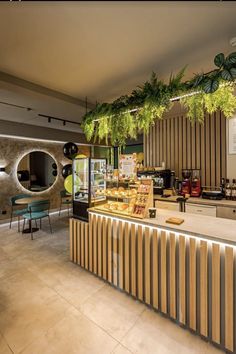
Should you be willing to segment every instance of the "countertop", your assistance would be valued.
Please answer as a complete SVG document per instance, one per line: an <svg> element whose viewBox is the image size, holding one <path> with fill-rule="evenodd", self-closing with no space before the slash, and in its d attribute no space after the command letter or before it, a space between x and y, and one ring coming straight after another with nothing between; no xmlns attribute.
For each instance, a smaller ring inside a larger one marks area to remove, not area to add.
<svg viewBox="0 0 236 354"><path fill-rule="evenodd" d="M219 206L236 208L236 201L228 200L224 199L220 200L216 200L204 199L200 197L199 198L195 197L191 197L187 199L186 203L198 204L202 204L214 206ZM169 202L176 202L176 199L180 197L182 196L171 196L166 198L162 198L162 197L158 195L154 195L154 200Z"/></svg>
<svg viewBox="0 0 236 354"><path fill-rule="evenodd" d="M195 214L185 213L174 211L167 210L163 209L157 209L157 218L153 219L146 218L144 219L140 219L99 210L95 208L90 208L89 212L95 213L129 221L141 224L160 228L197 237L209 239L213 241L221 242L233 245L236 247L236 223L234 220L218 218L207 216ZM170 217L175 217L180 218L185 220L181 225L174 225L166 223L166 220Z"/></svg>

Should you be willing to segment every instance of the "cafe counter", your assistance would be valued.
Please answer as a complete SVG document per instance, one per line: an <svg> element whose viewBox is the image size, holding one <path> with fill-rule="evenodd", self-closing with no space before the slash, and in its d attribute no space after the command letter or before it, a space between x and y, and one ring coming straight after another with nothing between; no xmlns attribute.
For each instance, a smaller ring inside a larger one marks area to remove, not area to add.
<svg viewBox="0 0 236 354"><path fill-rule="evenodd" d="M70 219L70 260L116 287L172 319L178 324L191 330L225 350L235 353L236 330L235 326L236 310L236 226L235 221L199 215L189 214L172 211L157 209L157 219L137 219L126 216L117 215L93 208L89 209L89 223L74 218ZM181 225L166 224L166 220L170 217L177 217L185 220Z"/></svg>

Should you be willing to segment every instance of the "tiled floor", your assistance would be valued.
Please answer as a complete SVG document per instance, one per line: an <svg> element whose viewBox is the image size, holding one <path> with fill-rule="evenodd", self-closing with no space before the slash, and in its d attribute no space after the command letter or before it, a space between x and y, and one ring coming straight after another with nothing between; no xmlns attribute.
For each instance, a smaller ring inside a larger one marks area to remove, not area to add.
<svg viewBox="0 0 236 354"><path fill-rule="evenodd" d="M19 353L36 354L109 353L121 354L136 353L158 353L162 354L173 353L184 354L197 353L201 354L220 353L216 348L177 326L169 320L149 309L144 305L122 293L73 264L69 260L68 219L64 217L59 218L55 216L52 223L54 231L53 236L49 232L47 221L43 224L43 231L35 232L35 239L31 241L29 235L18 234L16 224L12 230L0 225L0 354Z"/></svg>

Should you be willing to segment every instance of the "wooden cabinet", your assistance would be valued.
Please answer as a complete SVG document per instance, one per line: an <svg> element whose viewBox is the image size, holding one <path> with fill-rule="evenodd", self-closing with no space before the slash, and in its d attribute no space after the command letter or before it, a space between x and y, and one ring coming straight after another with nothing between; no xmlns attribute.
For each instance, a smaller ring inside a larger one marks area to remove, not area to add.
<svg viewBox="0 0 236 354"><path fill-rule="evenodd" d="M187 213L198 214L204 215L207 216L212 216L216 217L217 213L216 210L217 210L216 206L208 205L199 204L195 204L191 203L191 204L186 203L185 210Z"/></svg>
<svg viewBox="0 0 236 354"><path fill-rule="evenodd" d="M159 208L167 210L180 211L179 207L179 203L175 202L168 202L156 200L155 203L155 207L158 208Z"/></svg>
<svg viewBox="0 0 236 354"><path fill-rule="evenodd" d="M217 217L231 219L236 220L236 208L229 207L225 207L219 206L217 208Z"/></svg>

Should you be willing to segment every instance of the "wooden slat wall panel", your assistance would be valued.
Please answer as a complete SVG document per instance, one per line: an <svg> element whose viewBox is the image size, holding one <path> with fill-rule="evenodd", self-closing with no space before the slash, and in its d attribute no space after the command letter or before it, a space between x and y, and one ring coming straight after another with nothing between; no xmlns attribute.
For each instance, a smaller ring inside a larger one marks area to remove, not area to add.
<svg viewBox="0 0 236 354"><path fill-rule="evenodd" d="M134 296L136 296L137 285L136 282L136 245L136 227L133 223L131 226L131 294Z"/></svg>
<svg viewBox="0 0 236 354"><path fill-rule="evenodd" d="M186 240L184 236L180 236L179 239L179 319L180 323L185 324L186 322Z"/></svg>
<svg viewBox="0 0 236 354"><path fill-rule="evenodd" d="M182 169L188 168L197 169L201 169L202 186L219 186L221 178L226 176L226 120L220 111L211 115L205 114L203 126L198 122L191 124L185 115L174 116L168 117L156 122L150 129L149 135L144 137L144 161L145 166L160 166L163 160L166 164L166 168L175 170L177 176L181 178Z"/></svg>
<svg viewBox="0 0 236 354"><path fill-rule="evenodd" d="M200 332L203 336L207 337L208 335L208 245L206 241L200 241Z"/></svg>
<svg viewBox="0 0 236 354"><path fill-rule="evenodd" d="M113 270L113 284L116 286L118 286L118 222L117 220L113 220L113 262L112 266Z"/></svg>
<svg viewBox="0 0 236 354"><path fill-rule="evenodd" d="M129 223L125 223L124 238L124 246L125 244L124 256L125 264L124 262L125 280L125 289L128 293L130 290L130 227Z"/></svg>
<svg viewBox="0 0 236 354"><path fill-rule="evenodd" d="M173 117L171 120L170 118L170 135L171 139L170 144L170 150L171 154L170 159L170 166L173 166L175 157L174 155L175 149L174 142L175 144L174 139L174 126L175 122Z"/></svg>
<svg viewBox="0 0 236 354"><path fill-rule="evenodd" d="M125 221L110 218L100 215L90 215L89 224L75 219L70 219L70 257L73 262L87 269L90 267L90 255L92 260L92 272L116 286L158 310L194 331L214 342L230 352L235 353L235 343L236 339L235 326L235 285L236 269L235 248L230 245L221 244L191 236L180 235L170 231L166 231Z"/></svg>
<svg viewBox="0 0 236 354"><path fill-rule="evenodd" d="M107 277L108 282L112 282L112 247L112 227L111 220L109 217L107 220L107 255L108 262L107 266L108 270L108 279Z"/></svg>
<svg viewBox="0 0 236 354"><path fill-rule="evenodd" d="M203 186L206 185L206 161L205 156L206 158L205 149L206 144L205 133L205 129L206 123L205 125L206 119L206 115L204 118L204 126L202 123L201 128L201 164L200 162L201 174L202 184Z"/></svg>
<svg viewBox="0 0 236 354"><path fill-rule="evenodd" d="M73 252L73 239L74 235L73 230L73 222L74 222L72 218L71 218L69 223L70 227L70 260L73 261L74 261Z"/></svg>
<svg viewBox="0 0 236 354"><path fill-rule="evenodd" d="M89 265L89 224L86 224L85 227L85 233L84 240L85 246L84 244L85 256L84 254L85 269L89 270L88 269Z"/></svg>
<svg viewBox="0 0 236 354"><path fill-rule="evenodd" d="M91 271L92 273L93 267L93 234L92 236L93 231L93 227L90 225L93 225L93 219L96 217L92 214L89 214L89 226L90 224L89 231L89 271Z"/></svg>
<svg viewBox="0 0 236 354"><path fill-rule="evenodd" d="M124 289L124 266L123 268L124 262L124 242L123 244L124 231L123 222L121 221L119 221L118 231L119 235L119 287L122 289Z"/></svg>
<svg viewBox="0 0 236 354"><path fill-rule="evenodd" d="M182 167L183 169L187 168L187 120L183 115L183 133L182 137L183 137L181 142L179 143L182 145L183 149L182 151L183 155L183 162ZM177 133L177 132L176 131L175 135L176 139ZM183 176L179 175L179 179L180 178ZM175 119L177 119L176 117Z"/></svg>
<svg viewBox="0 0 236 354"><path fill-rule="evenodd" d="M234 318L234 310L235 312L234 305L235 304L234 297L234 275L233 271L234 259L234 255L233 248L231 247L226 247L225 250L225 347L229 350L233 352L234 350L234 339L235 335Z"/></svg>
<svg viewBox="0 0 236 354"><path fill-rule="evenodd" d="M93 220L92 225L93 233L92 231L93 238L92 236L93 242L93 271L96 275L97 273L97 237L98 239L97 229L98 221L99 217L94 217Z"/></svg>
<svg viewBox="0 0 236 354"><path fill-rule="evenodd" d="M176 237L174 233L170 233L170 246L169 265L169 288L170 308L170 316L175 319L176 319Z"/></svg>
<svg viewBox="0 0 236 354"><path fill-rule="evenodd" d="M179 162L178 164L179 158L179 138L178 134L175 134L175 157L174 166L173 170L175 170L177 174L179 170ZM175 132L178 132L178 118L174 120L175 126ZM165 167L168 168L168 166Z"/></svg>
<svg viewBox="0 0 236 354"><path fill-rule="evenodd" d="M97 228L97 251L98 267L97 272L98 270L98 276L102 277L102 218L100 217L98 217Z"/></svg>
<svg viewBox="0 0 236 354"><path fill-rule="evenodd" d="M196 125L196 139L195 143L196 153L196 166L193 167L196 167L197 169L201 169L201 130L200 123L197 122Z"/></svg>
<svg viewBox="0 0 236 354"><path fill-rule="evenodd" d="M221 137L220 116L220 112L217 112L216 115L216 123L215 121L216 129L216 138L215 142L216 148L216 157L215 161L216 165L216 184L218 185L220 180L222 176L221 176L223 169L221 169L221 157L220 159L221 153Z"/></svg>
<svg viewBox="0 0 236 354"><path fill-rule="evenodd" d="M190 239L189 266L189 325L191 329L196 330L196 326L197 310L196 305L197 285L197 274L196 269L197 265L196 260L196 254L197 250L196 239L192 238Z"/></svg>
<svg viewBox="0 0 236 354"><path fill-rule="evenodd" d="M166 233L167 232L163 231L161 233L161 310L163 313L167 313L167 238Z"/></svg>
<svg viewBox="0 0 236 354"><path fill-rule="evenodd" d="M220 111L221 123L221 128L220 132L221 142L221 173L222 177L226 178L226 122L225 118L221 112Z"/></svg>
<svg viewBox="0 0 236 354"><path fill-rule="evenodd" d="M74 235L73 240L73 247L74 251L73 254L73 258L74 262L77 262L77 228L78 224L77 223L73 223L73 231Z"/></svg>
<svg viewBox="0 0 236 354"><path fill-rule="evenodd" d="M145 279L145 302L148 304L152 303L151 302L151 248L150 250L151 244L151 232L149 227L145 227L144 239L145 241L145 275L144 273Z"/></svg>
<svg viewBox="0 0 236 354"><path fill-rule="evenodd" d="M220 344L220 319L221 321L220 314L220 282L221 278L220 271L220 248L219 244L213 244L212 247L212 309L214 309L212 312L212 340L217 343Z"/></svg>
<svg viewBox="0 0 236 354"><path fill-rule="evenodd" d="M102 270L102 275L103 279L107 280L107 258L108 260L107 251L107 220L106 218L102 218L102 259L103 263Z"/></svg>
<svg viewBox="0 0 236 354"><path fill-rule="evenodd" d="M186 168L190 168L191 170L192 166L191 162L192 160L192 156L191 152L192 148L191 133L191 123L188 119L187 122L187 152L186 150L187 156L187 163Z"/></svg>
<svg viewBox="0 0 236 354"><path fill-rule="evenodd" d="M81 228L83 227L83 223L75 223L77 231L77 262L80 266L81 264Z"/></svg>
<svg viewBox="0 0 236 354"><path fill-rule="evenodd" d="M138 232L137 236L138 240L138 265L137 269L138 273L138 297L142 302L143 298L143 231L142 226L139 225L138 228Z"/></svg>
<svg viewBox="0 0 236 354"><path fill-rule="evenodd" d="M178 126L179 124L178 131L179 131L178 136L179 143L178 148L179 156L179 160L178 169L179 167L178 176L182 175L181 174L181 172L183 168L183 144L181 143L183 140L183 118L181 115L178 119Z"/></svg>
<svg viewBox="0 0 236 354"><path fill-rule="evenodd" d="M153 303L153 307L157 309L159 308L159 298L158 294L159 292L158 279L159 281L158 272L158 266L159 262L158 255L158 232L157 230L153 230L153 235L152 254L152 289Z"/></svg>

